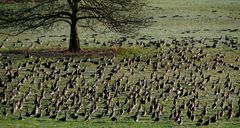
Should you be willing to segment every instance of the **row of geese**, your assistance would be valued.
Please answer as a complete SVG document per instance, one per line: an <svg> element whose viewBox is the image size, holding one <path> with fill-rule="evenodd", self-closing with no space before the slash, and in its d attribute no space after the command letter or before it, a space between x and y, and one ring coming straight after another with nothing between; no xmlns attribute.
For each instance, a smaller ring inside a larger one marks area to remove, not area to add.
<svg viewBox="0 0 240 128"><path fill-rule="evenodd" d="M192 45L192 47L198 43L202 44L207 48L215 48L219 45L222 44L226 47L232 48L237 50L239 47L238 38L227 35L223 36L222 36L210 39L208 38L204 38L196 39L193 37L187 37L180 39L182 40L178 40L175 38L171 38L171 41L163 40L150 40L146 41L142 40L138 40L134 43L130 41L127 41L127 37L120 37L119 39L106 41L102 42L98 40L94 37L91 43L95 44L93 45L109 46L111 47L116 45L121 46L122 46L127 43L127 46L133 46L134 44L138 46L147 47L152 47L159 48L163 46L169 46L172 44L180 45L183 46ZM37 37L37 39L31 43L29 43L30 39L27 39L23 40L17 39L17 41L12 43L12 47L14 48L21 47L27 47L32 49L37 48L38 45L43 45L50 46L50 43L43 39L47 36L40 36L42 37ZM57 46L61 47L65 45L63 44L67 44L66 41L68 41L69 36L68 38L66 35L61 35L60 37L58 36L56 37L61 38L60 41L61 43ZM8 37L6 37L0 44L0 48L5 48L5 44L10 42ZM89 41L84 39L83 44L83 45L88 46L90 45ZM23 42L27 42L28 46L27 44Z"/></svg>
<svg viewBox="0 0 240 128"><path fill-rule="evenodd" d="M236 80L239 73L240 60L239 56L235 57L230 63L227 60L228 55L219 53L213 54L207 52L204 42L197 42L203 46L192 45L190 40L183 42L174 39L171 43L165 43L163 50L159 50L152 55L145 56L140 54L134 56L119 58L115 57L83 58L72 57L60 58L29 57L20 62L12 57L5 56L1 57L0 100L0 106L1 115L5 117L19 115L18 119L22 120L30 117L41 118L46 117L60 121L75 120L83 120L108 119L112 121L122 120L133 120L137 122L143 120L152 120L157 122L161 120L171 120L177 124L182 125L186 122L190 122L197 125L208 125L224 119L237 119L239 122L240 112L240 89ZM151 42L154 44L159 42Z"/></svg>

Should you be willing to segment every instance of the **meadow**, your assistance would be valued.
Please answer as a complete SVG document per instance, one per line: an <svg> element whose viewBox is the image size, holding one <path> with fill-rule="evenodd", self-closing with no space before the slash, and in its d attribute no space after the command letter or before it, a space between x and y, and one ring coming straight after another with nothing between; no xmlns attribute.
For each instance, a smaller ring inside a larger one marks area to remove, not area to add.
<svg viewBox="0 0 240 128"><path fill-rule="evenodd" d="M149 0L145 10L154 25L140 30L135 34L128 35L97 31L93 32L87 29L79 29L80 35L82 52L78 54L66 53L69 39L69 27L64 24L59 24L53 30L43 30L29 31L17 36L0 35L0 128L14 127L18 128L39 127L62 127L66 128L105 127L117 128L122 127L132 128L151 127L208 127L212 128L225 127L240 127L240 44L239 40L240 32L240 0L181 0ZM128 38L123 44L115 43L123 38Z"/></svg>

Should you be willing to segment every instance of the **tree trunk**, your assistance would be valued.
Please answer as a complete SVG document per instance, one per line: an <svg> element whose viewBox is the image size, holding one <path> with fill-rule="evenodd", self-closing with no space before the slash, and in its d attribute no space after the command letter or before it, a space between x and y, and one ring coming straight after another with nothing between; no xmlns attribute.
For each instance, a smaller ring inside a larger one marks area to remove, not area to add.
<svg viewBox="0 0 240 128"><path fill-rule="evenodd" d="M80 45L78 35L77 25L77 21L74 19L72 19L71 30L70 35L69 50L71 52L78 52L82 49L80 49Z"/></svg>

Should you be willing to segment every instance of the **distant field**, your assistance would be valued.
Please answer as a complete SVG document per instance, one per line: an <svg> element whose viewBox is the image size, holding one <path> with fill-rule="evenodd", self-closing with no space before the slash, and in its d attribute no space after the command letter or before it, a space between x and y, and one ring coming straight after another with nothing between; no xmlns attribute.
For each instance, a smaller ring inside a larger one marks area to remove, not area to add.
<svg viewBox="0 0 240 128"><path fill-rule="evenodd" d="M69 29L65 23L51 31L39 30L13 37L0 34L0 128L56 127L63 128L102 128L109 127L113 128L176 127L196 127L200 126L212 128L235 128L240 127L240 40L240 0L148 0L148 5L145 9L150 20L154 22L152 26L141 30L136 34L126 35L119 35L111 32L101 33L83 29L79 29L83 51L79 56L60 51L68 49ZM121 47L113 42L124 36L128 39ZM38 37L42 43L36 43ZM62 121L66 114L66 122Z"/></svg>

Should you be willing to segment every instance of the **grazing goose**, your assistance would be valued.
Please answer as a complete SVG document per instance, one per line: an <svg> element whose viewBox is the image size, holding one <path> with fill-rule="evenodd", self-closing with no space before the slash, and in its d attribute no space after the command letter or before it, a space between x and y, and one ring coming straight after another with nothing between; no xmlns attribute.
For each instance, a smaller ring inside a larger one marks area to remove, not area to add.
<svg viewBox="0 0 240 128"><path fill-rule="evenodd" d="M18 120L23 120L22 113L22 111L20 111L20 114Z"/></svg>
<svg viewBox="0 0 240 128"><path fill-rule="evenodd" d="M240 109L239 109L235 116L236 118L240 117Z"/></svg>
<svg viewBox="0 0 240 128"><path fill-rule="evenodd" d="M65 37L60 40L63 42L65 42L67 39L66 35Z"/></svg>
<svg viewBox="0 0 240 128"><path fill-rule="evenodd" d="M45 108L45 116L50 116L51 112L51 106L49 102L48 104Z"/></svg>
<svg viewBox="0 0 240 128"><path fill-rule="evenodd" d="M139 113L138 112L133 116L132 117L135 122L137 122L139 121Z"/></svg>
<svg viewBox="0 0 240 128"><path fill-rule="evenodd" d="M117 118L115 116L111 118L111 121L117 121Z"/></svg>
<svg viewBox="0 0 240 128"><path fill-rule="evenodd" d="M95 116L99 119L102 118L105 114L105 112L101 112L103 113L97 115Z"/></svg>
<svg viewBox="0 0 240 128"><path fill-rule="evenodd" d="M30 117L31 115L28 109L28 106L26 106L26 111L25 115L26 117Z"/></svg>
<svg viewBox="0 0 240 128"><path fill-rule="evenodd" d="M85 116L87 115L87 107L86 109L85 107L84 112L80 113L79 115L84 117Z"/></svg>
<svg viewBox="0 0 240 128"><path fill-rule="evenodd" d="M190 121L195 121L195 115L193 110L191 113L190 119L192 120Z"/></svg>
<svg viewBox="0 0 240 128"><path fill-rule="evenodd" d="M210 116L207 121L202 124L204 126L208 126L210 123Z"/></svg>
<svg viewBox="0 0 240 128"><path fill-rule="evenodd" d="M180 125L184 124L183 123L182 118L180 115L178 119L177 118L177 123Z"/></svg>
<svg viewBox="0 0 240 128"><path fill-rule="evenodd" d="M217 103L219 99L217 99L219 98L215 99L213 106L212 104L212 109L216 109L217 105Z"/></svg>
<svg viewBox="0 0 240 128"><path fill-rule="evenodd" d="M123 106L120 110L120 115L123 115L124 113L125 112Z"/></svg>
<svg viewBox="0 0 240 128"><path fill-rule="evenodd" d="M34 117L38 118L42 117L42 111L40 107L39 112L40 113L37 113Z"/></svg>
<svg viewBox="0 0 240 128"><path fill-rule="evenodd" d="M204 120L203 121L203 116L202 116L198 119L197 124L198 125L202 125Z"/></svg>
<svg viewBox="0 0 240 128"><path fill-rule="evenodd" d="M90 113L87 113L87 115L85 119L85 121L89 121L91 118L91 117Z"/></svg>
<svg viewBox="0 0 240 128"><path fill-rule="evenodd" d="M205 116L207 113L207 104L206 106L205 104L204 109L200 115L203 116Z"/></svg>
<svg viewBox="0 0 240 128"><path fill-rule="evenodd" d="M74 120L78 119L78 115L75 113L73 113L69 116Z"/></svg>
<svg viewBox="0 0 240 128"><path fill-rule="evenodd" d="M156 115L158 116L153 120L156 122L160 121L160 116Z"/></svg>
<svg viewBox="0 0 240 128"><path fill-rule="evenodd" d="M113 105L112 109L112 113L110 114L110 118L117 116L115 114L115 107Z"/></svg>
<svg viewBox="0 0 240 128"><path fill-rule="evenodd" d="M64 122L67 120L67 112L65 111L64 117L59 119L59 121Z"/></svg>
<svg viewBox="0 0 240 128"><path fill-rule="evenodd" d="M7 42L9 41L9 38L7 37L2 41Z"/></svg>
<svg viewBox="0 0 240 128"><path fill-rule="evenodd" d="M210 118L210 123L215 123L216 122L218 118L217 114L214 115L214 116Z"/></svg>
<svg viewBox="0 0 240 128"><path fill-rule="evenodd" d="M142 113L142 116L146 116L147 115L147 111L145 106L144 109Z"/></svg>
<svg viewBox="0 0 240 128"><path fill-rule="evenodd" d="M4 110L2 114L5 116L7 116L8 115L7 110L5 107Z"/></svg>
<svg viewBox="0 0 240 128"><path fill-rule="evenodd" d="M56 119L58 116L58 112L55 112L55 114L52 114L48 117L51 119Z"/></svg>
<svg viewBox="0 0 240 128"><path fill-rule="evenodd" d="M42 40L41 41L40 37L37 37L37 41L36 39L35 43L40 44L41 44Z"/></svg>
<svg viewBox="0 0 240 128"><path fill-rule="evenodd" d="M228 111L227 115L227 119L232 119L234 114L234 112L232 108L231 107Z"/></svg>

